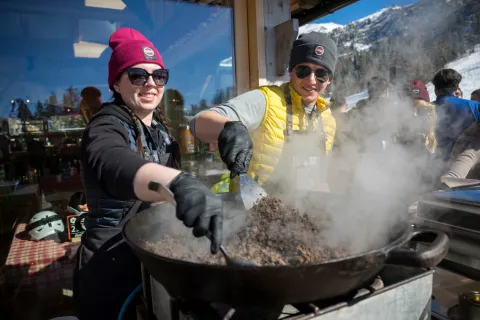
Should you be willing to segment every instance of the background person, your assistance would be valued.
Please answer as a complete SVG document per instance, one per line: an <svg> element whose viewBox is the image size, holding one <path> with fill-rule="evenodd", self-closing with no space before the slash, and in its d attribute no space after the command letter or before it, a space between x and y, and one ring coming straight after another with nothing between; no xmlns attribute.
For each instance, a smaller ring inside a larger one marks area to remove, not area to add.
<svg viewBox="0 0 480 320"><path fill-rule="evenodd" d="M80 102L80 111L83 119L86 125L90 121L94 114L98 112L102 103L101 97L101 93L96 87L90 86L84 88L81 92L82 99Z"/></svg>
<svg viewBox="0 0 480 320"><path fill-rule="evenodd" d="M445 165L449 162L451 153L454 145L459 136L469 127L480 120L480 103L475 101L468 100L455 97L454 93L459 87L462 77L458 72L452 69L441 69L434 77L432 82L435 87L435 93L437 97L435 102L437 115L436 132L436 136L438 143L436 154L437 162L437 170L443 172Z"/></svg>
<svg viewBox="0 0 480 320"><path fill-rule="evenodd" d="M471 93L470 101L471 100L475 101L480 102L480 89L478 89L474 91Z"/></svg>
<svg viewBox="0 0 480 320"><path fill-rule="evenodd" d="M453 95L458 98L463 98L463 93L461 89L460 88L459 86L457 89L457 90L454 91Z"/></svg>

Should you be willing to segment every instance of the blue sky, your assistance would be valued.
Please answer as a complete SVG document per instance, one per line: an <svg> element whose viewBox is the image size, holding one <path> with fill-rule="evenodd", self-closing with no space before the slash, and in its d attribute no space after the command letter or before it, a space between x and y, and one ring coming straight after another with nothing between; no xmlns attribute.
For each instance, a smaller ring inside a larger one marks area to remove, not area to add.
<svg viewBox="0 0 480 320"><path fill-rule="evenodd" d="M170 80L165 89L176 89L182 94L185 108L189 108L191 104L199 104L203 98L210 104L217 91L234 85L234 75L232 66L220 67L220 63L233 55L232 9L212 6L202 6L185 2L149 0L144 1L130 0L122 0L128 6L121 11L109 10L106 15L86 16L79 13L83 8L84 1L76 1L69 10L70 16L66 17L54 11L45 13L28 15L27 25L30 29L23 32L30 35L27 40L22 36L22 29L28 28L19 23L17 11L1 13L7 18L0 20L0 29L9 31L12 36L7 37L5 32L0 37L7 45L0 47L0 58L2 65L0 72L0 116L8 116L11 108L11 100L18 99L24 100L32 112L36 111L37 101L44 102L53 91L56 95L58 104L62 105L64 90L71 85L80 92L85 86L96 86L102 93L102 101L108 101L112 95L107 86L108 64L111 53L108 43L111 33L120 27L131 27L141 32L156 46L163 58L166 68L170 69ZM81 41L105 47L96 57L86 57L75 53L75 45ZM44 0L44 4L54 8L56 4L55 0ZM96 8L87 8L89 12L95 13ZM24 49L27 42L28 50Z"/></svg>
<svg viewBox="0 0 480 320"><path fill-rule="evenodd" d="M171 69L171 77L166 89L177 89L183 96L186 109L192 104L198 104L205 98L209 104L217 91L234 85L234 74L233 67L219 64L233 55L232 9L212 6L202 6L185 2L149 0L142 1L132 0L122 0L128 6L121 11L110 10L106 16L97 15L87 16L81 15L80 11L85 9L83 1L74 1L70 9L70 16L61 15L54 10L43 13L27 15L28 23L21 25L16 11L1 13L6 17L0 21L0 28L9 32L10 36L0 35L0 39L6 41L7 45L0 47L0 59L2 63L0 82L0 116L8 114L11 107L11 100L19 98L31 102L27 104L34 111L37 101L44 102L52 92L56 93L60 105L65 89L71 85L80 92L85 86L96 86L102 93L102 99L106 102L111 96L107 84L108 66L111 50L107 48L99 56L87 58L75 55L75 45L82 41L107 47L110 34L119 27L131 27L138 30L148 37L158 49L163 57L166 67ZM417 1L411 0L361 0L356 3L316 21L345 24L373 13L387 6L394 5L407 5ZM45 0L41 3L54 9L57 5L56 0ZM91 13L102 9L88 8ZM22 32L29 35L28 40L23 36ZM24 49L27 42L28 50Z"/></svg>
<svg viewBox="0 0 480 320"><path fill-rule="evenodd" d="M362 18L379 10L386 7L393 5L399 5L403 6L411 4L417 2L417 0L361 0L332 14L317 20L313 23L321 23L332 22L340 24L347 24L352 21Z"/></svg>

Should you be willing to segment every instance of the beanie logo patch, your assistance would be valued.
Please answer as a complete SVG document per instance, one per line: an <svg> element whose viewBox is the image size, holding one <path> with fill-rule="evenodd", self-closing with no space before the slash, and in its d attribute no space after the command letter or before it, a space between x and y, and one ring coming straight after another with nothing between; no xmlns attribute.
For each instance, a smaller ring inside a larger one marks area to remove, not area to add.
<svg viewBox="0 0 480 320"><path fill-rule="evenodd" d="M322 46L317 46L315 49L315 54L320 56L323 55L325 50L324 49Z"/></svg>
<svg viewBox="0 0 480 320"><path fill-rule="evenodd" d="M144 46L142 49L144 56L145 60L156 60L155 53L155 52L152 48Z"/></svg>
<svg viewBox="0 0 480 320"><path fill-rule="evenodd" d="M420 93L420 89L416 88L418 89L414 89L412 90L414 94L419 94Z"/></svg>

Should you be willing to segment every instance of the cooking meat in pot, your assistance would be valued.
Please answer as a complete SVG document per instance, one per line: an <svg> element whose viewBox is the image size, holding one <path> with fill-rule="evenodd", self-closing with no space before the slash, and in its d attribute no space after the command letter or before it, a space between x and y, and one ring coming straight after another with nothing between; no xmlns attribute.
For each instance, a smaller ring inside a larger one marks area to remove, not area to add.
<svg viewBox="0 0 480 320"><path fill-rule="evenodd" d="M236 233L224 236L226 249L229 255L245 258L259 265L297 265L325 261L348 255L346 247L329 248L322 239L322 230L324 230L326 217L313 217L307 214L301 214L299 210L274 197L268 196L259 201L249 212L247 219L247 227ZM179 249L186 240L169 236L156 243L146 242L147 249L159 255L174 259L194 262L214 264L226 264L220 252L213 257L208 251Z"/></svg>

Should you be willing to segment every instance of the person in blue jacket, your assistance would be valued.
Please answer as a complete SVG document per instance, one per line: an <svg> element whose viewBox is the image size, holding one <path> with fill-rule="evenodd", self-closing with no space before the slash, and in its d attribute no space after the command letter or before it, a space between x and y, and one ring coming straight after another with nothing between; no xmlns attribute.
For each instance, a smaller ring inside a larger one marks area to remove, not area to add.
<svg viewBox="0 0 480 320"><path fill-rule="evenodd" d="M437 97L435 102L437 114L436 135L438 144L437 149L437 159L445 164L450 160L450 156L454 145L459 136L469 127L480 120L480 102L468 100L455 97L454 93L459 87L462 77L456 70L450 69L441 69L434 77L432 82L435 87L435 93Z"/></svg>

